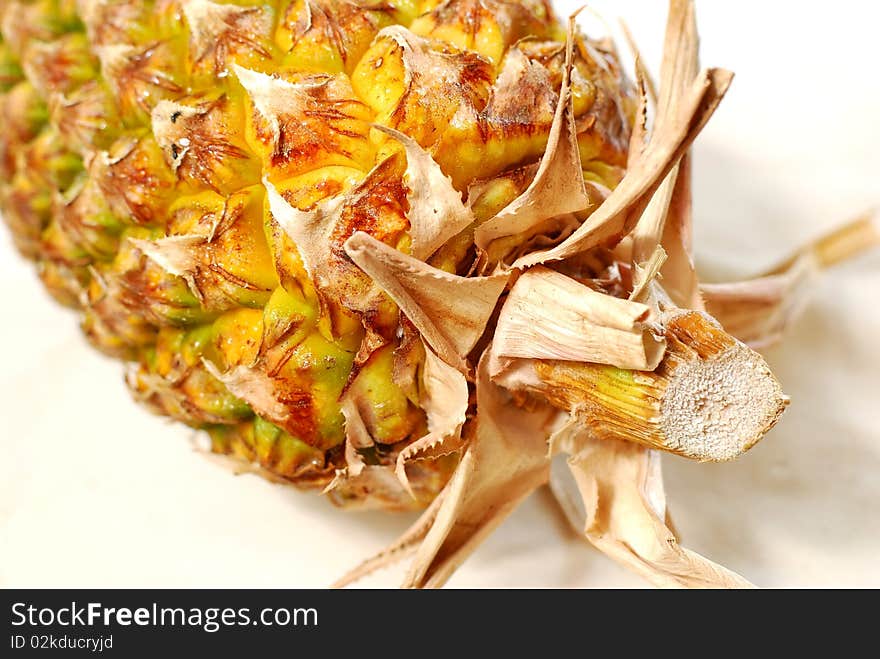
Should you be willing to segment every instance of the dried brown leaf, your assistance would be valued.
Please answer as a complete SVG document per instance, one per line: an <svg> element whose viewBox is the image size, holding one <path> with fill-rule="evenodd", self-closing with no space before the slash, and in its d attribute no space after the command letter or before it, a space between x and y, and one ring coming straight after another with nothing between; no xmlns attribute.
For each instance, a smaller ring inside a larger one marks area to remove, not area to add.
<svg viewBox="0 0 880 659"><path fill-rule="evenodd" d="M469 398L469 390L467 380L462 373L439 358L429 347L424 347L425 360L422 369L422 393L420 404L427 417L428 434L405 447L398 455L395 473L406 488L411 489L406 473L406 464L410 461L436 458L461 450L464 444L461 435L461 430L466 420Z"/></svg>
<svg viewBox="0 0 880 659"><path fill-rule="evenodd" d="M331 588L343 588L369 575L382 568L396 563L414 553L427 534L434 522L447 490L445 488L434 498L429 507L425 509L415 522L395 541L375 555L367 559L345 574L332 584Z"/></svg>
<svg viewBox="0 0 880 659"><path fill-rule="evenodd" d="M412 242L412 255L419 260L426 260L445 243L475 221L472 211L463 203L461 193L454 188L451 181L429 154L415 140L396 130L380 125L373 125L376 129L391 136L403 145L407 160L405 179L408 191L410 234Z"/></svg>
<svg viewBox="0 0 880 659"><path fill-rule="evenodd" d="M489 277L461 277L436 269L417 259L402 253L362 232L356 232L345 244L345 249L350 258L388 294L420 332L428 345L446 362L462 371L466 370L466 357L483 333L499 297L505 288L509 275L500 274Z"/></svg>
<svg viewBox="0 0 880 659"><path fill-rule="evenodd" d="M345 420L345 442L344 453L346 465L343 469L337 470L333 480L326 486L323 492L325 494L335 489L350 479L357 479L363 472L367 465L357 450L374 446L374 442L359 412L356 402L347 396L341 403L341 410Z"/></svg>
<svg viewBox="0 0 880 659"><path fill-rule="evenodd" d="M506 237L525 233L548 218L574 213L586 209L590 204L590 198L584 183L573 113L573 104L570 85L574 39L574 16L569 23L562 84L546 150L534 179L524 193L499 212L495 217L477 227L475 231L475 242L480 249L487 250L493 241Z"/></svg>
<svg viewBox="0 0 880 659"><path fill-rule="evenodd" d="M554 260L561 260L600 245L616 243L621 237L629 232L650 198L691 144L717 107L730 85L732 73L719 69L710 69L703 72L690 87L683 98L678 112L654 134L647 149L604 203L567 239L555 248L521 257L512 266L516 268L524 268Z"/></svg>
<svg viewBox="0 0 880 659"><path fill-rule="evenodd" d="M733 572L681 546L674 534L665 524L667 513L658 453L628 442L591 439L587 433L570 426L564 429L568 437L555 441L558 447L570 455L568 462L574 481L564 478L554 471L551 477L551 488L572 522L580 528L590 542L614 560L645 578L656 586L666 588L749 588L753 585Z"/></svg>
<svg viewBox="0 0 880 659"><path fill-rule="evenodd" d="M550 432L549 425L556 412L547 405L528 410L517 407L506 392L490 381L487 367L489 359L485 353L477 372L477 402L479 411L473 436L458 467L448 485L435 519L416 555L404 582L404 587L441 587L466 558L528 494L547 481L550 472L546 441Z"/></svg>
<svg viewBox="0 0 880 659"><path fill-rule="evenodd" d="M520 276L508 296L500 315L493 340L495 355L507 357L601 363L628 369L653 370L661 361L665 348L665 341L657 327L657 320L648 306L599 293L567 276L544 267L537 267Z"/></svg>
<svg viewBox="0 0 880 659"><path fill-rule="evenodd" d="M701 285L707 308L730 333L754 348L766 347L779 340L787 328L794 323L808 301L810 290L823 270L868 249L880 245L880 232L870 213L804 246L782 264L763 276L741 282Z"/></svg>

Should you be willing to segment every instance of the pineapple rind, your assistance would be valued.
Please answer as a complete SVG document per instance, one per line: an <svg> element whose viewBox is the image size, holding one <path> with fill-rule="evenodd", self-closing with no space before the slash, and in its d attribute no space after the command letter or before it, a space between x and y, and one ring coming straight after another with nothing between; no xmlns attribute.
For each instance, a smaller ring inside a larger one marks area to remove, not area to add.
<svg viewBox="0 0 880 659"><path fill-rule="evenodd" d="M544 150L561 79L564 31L545 0L322 0L210 2L206 0L2 0L0 4L0 175L0 207L21 253L36 261L40 277L56 299L80 311L85 334L99 349L128 362L127 382L136 397L153 410L209 432L213 451L255 464L272 477L309 487L325 487L344 464L341 395L351 393L376 445L362 455L367 465L393 467L398 451L427 432L418 397L394 376L402 335L398 310L345 256L341 244L359 230L406 252L409 248L404 156L399 142L372 128L376 122L404 132L428 150L459 191L481 190L471 205L479 222L488 219L525 189ZM571 83L585 179L611 189L623 173L634 102L613 52L581 39ZM348 194L328 242L321 277L310 272L308 258L269 213L263 180L301 211ZM369 487L335 492L336 503L405 507L425 504L442 486L455 462L449 457L414 464L410 478L417 500ZM431 260L436 267L463 274L472 265L472 227L442 247ZM233 394L218 376L235 368L260 375L276 406ZM501 88L507 70L515 86Z"/></svg>

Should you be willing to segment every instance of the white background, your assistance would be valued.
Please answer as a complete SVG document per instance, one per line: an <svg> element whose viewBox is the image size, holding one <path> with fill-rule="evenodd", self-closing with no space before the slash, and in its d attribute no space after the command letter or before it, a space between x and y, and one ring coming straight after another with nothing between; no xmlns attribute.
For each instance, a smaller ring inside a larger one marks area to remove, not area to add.
<svg viewBox="0 0 880 659"><path fill-rule="evenodd" d="M29 267L16 257L4 228L0 233L0 366L0 585L236 585L325 586L347 568L394 538L413 518L379 513L346 514L318 497L269 484L253 476L236 477L192 451L190 430L146 413L131 401L122 382L120 365L93 352L80 336L74 315L52 304ZM880 202L880 106L878 12L873 2L838 0L833 3L743 0L698 3L705 64L721 65L738 72L733 89L696 147L696 235L698 263L712 276L750 274L769 266L793 246ZM880 329L880 250L831 272L816 290L812 306L784 343L766 355L794 403L779 426L755 450L733 465L699 465L672 458L664 462L670 506L685 543L765 586L880 586L880 437L877 334ZM450 586L638 586L642 584L569 533L544 491L527 501L460 570ZM610 19L625 16L656 73L664 27L665 3L660 0L596 0L589 5ZM394 585L401 575L392 568L367 581L371 585ZM577 3L559 2L563 14Z"/></svg>

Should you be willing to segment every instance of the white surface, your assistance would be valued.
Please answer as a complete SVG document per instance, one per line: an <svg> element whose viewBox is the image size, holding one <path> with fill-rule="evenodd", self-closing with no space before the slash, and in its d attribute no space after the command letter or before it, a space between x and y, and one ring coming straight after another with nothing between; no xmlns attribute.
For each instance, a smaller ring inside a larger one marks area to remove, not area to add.
<svg viewBox="0 0 880 659"><path fill-rule="evenodd" d="M240 585L323 586L403 530L411 516L341 513L319 497L273 486L253 476L236 477L192 451L189 430L148 414L130 400L121 379L121 366L94 353L80 336L74 316L51 303L29 267L14 255L4 227L0 232L0 295L4 310L0 333L0 581L4 585ZM697 251L700 263L712 260L723 272L746 275L785 255L788 248L880 201L880 162L877 11L871 3L843 0L828 4L743 0L735 3L699 2L704 62L733 69L738 74L731 93L701 139L696 151ZM880 586L880 439L877 332L880 326L880 253L876 252L827 275L800 325L767 356L794 403L779 425L755 450L735 464L712 467L667 458L665 467L670 506L685 543L766 586ZM643 584L570 535L543 491L526 502L457 573L450 586L639 586ZM607 17L625 16L656 72L666 3L656 0L597 0L589 4ZM390 569L365 582L369 585L395 585L400 573Z"/></svg>

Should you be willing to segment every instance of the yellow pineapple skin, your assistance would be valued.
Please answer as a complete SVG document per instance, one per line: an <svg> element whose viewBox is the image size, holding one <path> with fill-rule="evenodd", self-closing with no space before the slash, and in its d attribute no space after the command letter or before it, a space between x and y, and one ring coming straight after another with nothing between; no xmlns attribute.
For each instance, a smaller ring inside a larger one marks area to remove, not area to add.
<svg viewBox="0 0 880 659"><path fill-rule="evenodd" d="M410 357L398 308L346 257L341 245L358 230L403 251L410 250L405 155L399 142L372 127L383 124L410 136L429 152L472 207L478 222L489 219L527 187L546 145L562 77L565 30L543 0L320 0L217 2L202 0L7 0L0 2L0 207L20 252L33 261L51 295L80 314L84 333L97 348L126 362L126 382L136 398L152 410L208 432L212 450L253 466L272 479L323 489L345 465L342 395L352 395L376 445L363 459L392 471L398 452L427 432L414 382L400 375L399 364ZM633 94L610 47L578 37L571 89L584 177L611 190L622 176L635 106ZM326 246L326 271L315 277L297 246L273 218L266 199L267 182L300 211L346 194L343 208ZM425 506L442 487L456 462L450 457L414 463L409 474L415 500L390 477L387 483L337 488L332 495L336 503L402 508ZM434 254L430 263L449 272L468 274L474 262L471 227ZM259 391L228 385L226 373L241 373L259 384Z"/></svg>

